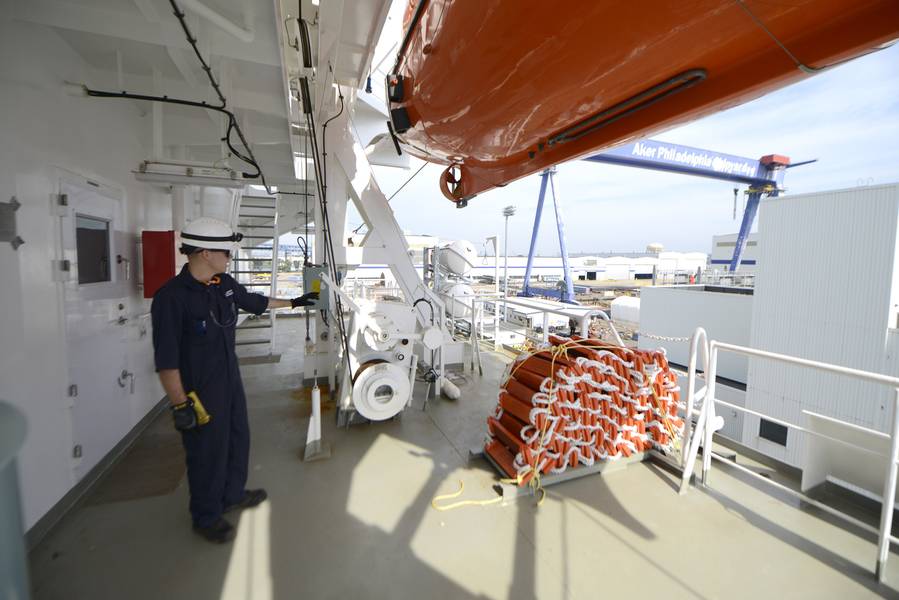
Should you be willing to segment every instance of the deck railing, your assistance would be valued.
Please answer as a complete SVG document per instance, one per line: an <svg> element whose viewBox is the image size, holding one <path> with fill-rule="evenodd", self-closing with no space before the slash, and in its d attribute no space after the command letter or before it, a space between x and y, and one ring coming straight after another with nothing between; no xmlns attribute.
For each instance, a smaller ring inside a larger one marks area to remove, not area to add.
<svg viewBox="0 0 899 600"><path fill-rule="evenodd" d="M522 324L517 325L524 328L523 335L537 343L548 343L550 332L550 314L574 320L577 325L576 330L582 337L590 337L590 323L595 319L606 320L616 344L623 346L623 341L608 314L594 307L577 305L563 306L556 306L529 301L523 298L511 297L504 297L500 294L479 294L475 296L460 297L459 302L472 302L474 318L474 327L483 337L485 313L493 315L494 345L498 345L499 330L502 326L509 327L509 307L519 307L524 309L531 315L537 316L542 324L538 335L532 335L527 327ZM485 305L492 304L492 310ZM484 307L480 310L476 309L479 305ZM455 301L449 304L455 305Z"/></svg>
<svg viewBox="0 0 899 600"><path fill-rule="evenodd" d="M690 428L691 418L687 418L683 447L688 450L683 456L682 494L687 491L695 467L699 446L703 447L701 482L704 486L710 487L711 462L713 458L763 483L776 488L840 519L878 536L878 550L874 572L879 581L883 581L891 542L899 544L899 539L891 534L897 476L897 461L899 457L899 378L872 372L745 347L708 339L705 331L699 327L692 337L688 376L688 388L686 406L691 416L698 416L695 430ZM883 488L880 524L877 528L791 488L771 480L713 451L712 446L713 433L723 426L723 420L714 413L716 405L767 419L782 426L886 459L887 463ZM887 456L847 441L715 398L718 356L720 352L729 352L749 357L763 358L841 375L890 387L895 390L890 430L889 434L855 425L838 419L831 420L848 425L870 438L889 439L891 448ZM696 391L697 362L701 351L707 385Z"/></svg>

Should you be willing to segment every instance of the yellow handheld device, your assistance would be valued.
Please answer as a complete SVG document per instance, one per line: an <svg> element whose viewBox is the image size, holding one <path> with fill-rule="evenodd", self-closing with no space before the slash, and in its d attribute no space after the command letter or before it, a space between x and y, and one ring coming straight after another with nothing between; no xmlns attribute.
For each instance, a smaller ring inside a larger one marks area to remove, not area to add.
<svg viewBox="0 0 899 600"><path fill-rule="evenodd" d="M192 391L186 395L193 401L193 408L196 414L198 425L206 425L211 419L211 417L201 402L196 392Z"/></svg>

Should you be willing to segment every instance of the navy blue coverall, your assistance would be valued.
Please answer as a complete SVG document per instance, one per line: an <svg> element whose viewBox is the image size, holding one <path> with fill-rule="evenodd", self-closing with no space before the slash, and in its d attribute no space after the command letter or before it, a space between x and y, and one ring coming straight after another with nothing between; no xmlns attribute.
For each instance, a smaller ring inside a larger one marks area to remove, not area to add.
<svg viewBox="0 0 899 600"><path fill-rule="evenodd" d="M185 450L190 496L190 510L195 527L211 527L221 517L224 507L242 501L247 478L250 440L246 400L235 351L235 329L239 308L258 315L267 309L268 299L263 295L250 293L227 274L220 274L218 283L206 284L196 280L185 265L180 274L168 281L154 296L151 309L156 370L179 369L185 393L195 391L211 417L208 424L181 433Z"/></svg>

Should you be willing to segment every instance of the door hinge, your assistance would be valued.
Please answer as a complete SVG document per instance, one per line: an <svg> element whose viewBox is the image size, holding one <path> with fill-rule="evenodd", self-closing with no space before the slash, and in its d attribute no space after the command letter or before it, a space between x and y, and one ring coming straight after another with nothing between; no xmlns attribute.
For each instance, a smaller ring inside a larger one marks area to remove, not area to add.
<svg viewBox="0 0 899 600"><path fill-rule="evenodd" d="M9 242L15 251L25 242L17 233L17 227L16 212L21 206L16 197L13 195L7 203L0 203L0 241Z"/></svg>
<svg viewBox="0 0 899 600"><path fill-rule="evenodd" d="M68 386L66 395L67 399L65 406L70 409L75 406L75 399L78 395L78 385L72 384Z"/></svg>
<svg viewBox="0 0 899 600"><path fill-rule="evenodd" d="M62 193L58 194L51 194L51 214L57 216L65 217L70 215L69 199L67 194Z"/></svg>
<svg viewBox="0 0 899 600"><path fill-rule="evenodd" d="M72 456L77 459L82 457L82 445L78 444L73 447L73 452Z"/></svg>
<svg viewBox="0 0 899 600"><path fill-rule="evenodd" d="M70 280L71 276L72 264L70 260L66 259L60 260L52 260L52 269L53 281L58 282L66 282Z"/></svg>

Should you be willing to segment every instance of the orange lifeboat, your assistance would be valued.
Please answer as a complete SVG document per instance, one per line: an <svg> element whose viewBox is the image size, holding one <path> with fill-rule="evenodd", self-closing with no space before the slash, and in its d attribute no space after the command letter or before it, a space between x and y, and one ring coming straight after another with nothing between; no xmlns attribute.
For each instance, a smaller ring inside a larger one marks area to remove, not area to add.
<svg viewBox="0 0 899 600"><path fill-rule="evenodd" d="M445 196L463 207L472 196L570 159L577 158L747 101L826 68L876 49L899 37L899 2L895 0L700 0L685 2L535 2L512 0L412 0L406 14L405 35L387 85L393 129L410 154L448 166L439 182Z"/></svg>

